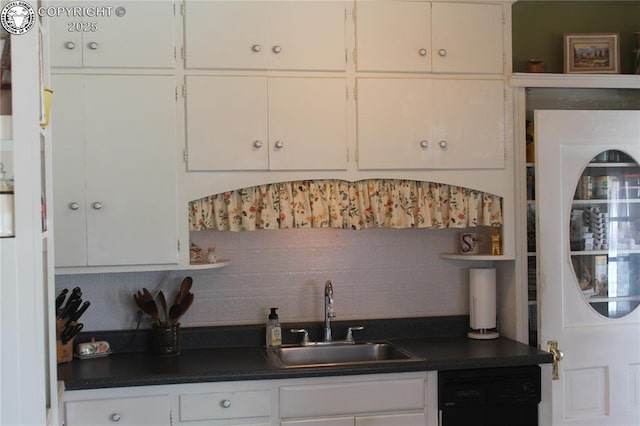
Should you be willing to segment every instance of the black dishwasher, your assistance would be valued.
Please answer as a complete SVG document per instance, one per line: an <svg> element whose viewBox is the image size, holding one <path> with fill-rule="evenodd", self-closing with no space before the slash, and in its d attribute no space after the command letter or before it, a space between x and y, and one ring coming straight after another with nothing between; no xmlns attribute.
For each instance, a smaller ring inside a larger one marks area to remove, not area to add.
<svg viewBox="0 0 640 426"><path fill-rule="evenodd" d="M541 400L540 366L528 366L481 369L441 371L438 374L439 407L441 419L440 426L538 426L538 405Z"/></svg>

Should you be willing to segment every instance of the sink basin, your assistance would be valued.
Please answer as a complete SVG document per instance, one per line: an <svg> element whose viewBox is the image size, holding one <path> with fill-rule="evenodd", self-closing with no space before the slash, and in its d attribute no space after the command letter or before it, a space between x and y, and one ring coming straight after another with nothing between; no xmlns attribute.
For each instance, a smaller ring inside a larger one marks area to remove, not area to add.
<svg viewBox="0 0 640 426"><path fill-rule="evenodd" d="M288 346L268 350L269 357L282 367L320 366L325 365L352 364L362 364L388 362L416 361L421 359L389 343L385 342L376 343L375 342L364 343L337 345Z"/></svg>

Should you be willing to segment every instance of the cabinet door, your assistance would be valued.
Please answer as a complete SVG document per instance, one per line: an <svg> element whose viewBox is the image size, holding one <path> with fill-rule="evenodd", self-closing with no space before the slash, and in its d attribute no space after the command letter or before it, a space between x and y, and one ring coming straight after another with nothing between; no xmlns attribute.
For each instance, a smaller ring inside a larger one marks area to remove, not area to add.
<svg viewBox="0 0 640 426"><path fill-rule="evenodd" d="M137 426L146 425L152 426L171 425L170 403L168 395L155 395L147 396L123 398L113 398L77 401L72 401L65 403L65 425L70 426L82 425L107 426L112 424Z"/></svg>
<svg viewBox="0 0 640 426"><path fill-rule="evenodd" d="M187 1L186 5L185 22L186 68L243 69L331 70L344 70L346 65L345 52L345 8L343 2L325 1L293 2L289 1L274 1L266 2L246 1L239 2L225 1L209 2Z"/></svg>
<svg viewBox="0 0 640 426"><path fill-rule="evenodd" d="M357 82L358 169L411 169L428 167L431 153L437 146L430 139L432 112L432 81L427 79L360 79Z"/></svg>
<svg viewBox="0 0 640 426"><path fill-rule="evenodd" d="M84 49L81 31L70 31L74 26L74 22L81 22L81 18L74 19L56 15L48 18L49 26L50 64L53 67L82 67L82 54ZM66 7L73 8L82 6L82 2L65 1L49 2L49 7Z"/></svg>
<svg viewBox="0 0 640 426"><path fill-rule="evenodd" d="M503 168L505 152L504 147L504 83L500 80L434 80L433 85L434 115L434 125L431 162L430 167L439 168L483 169L490 168Z"/></svg>
<svg viewBox="0 0 640 426"><path fill-rule="evenodd" d="M268 22L266 18L268 2L246 1L185 1L185 67L190 68L245 69L264 69L266 65L266 59L271 53L266 37L266 26Z"/></svg>
<svg viewBox="0 0 640 426"><path fill-rule="evenodd" d="M85 105L84 92L84 77L75 75L52 75L52 86L56 94L56 100L52 104L52 115L55 124L52 128L54 144L53 156L54 204L55 254L55 265L59 267L82 266L87 264L86 237L85 169L85 149L84 126Z"/></svg>
<svg viewBox="0 0 640 426"><path fill-rule="evenodd" d="M268 66L272 69L307 70L319 70L336 71L345 70L346 62L345 22L346 18L345 5L340 1L313 1L303 2L279 1L269 3L269 35L270 45L264 47L269 48Z"/></svg>
<svg viewBox="0 0 640 426"><path fill-rule="evenodd" d="M173 68L175 60L174 2L156 0L156 1L99 2L91 1L71 3L67 2L53 3L51 7L64 6L63 10L49 17L51 36L51 65L55 67L81 67L152 68ZM81 7L97 16L75 17L69 8L74 6Z"/></svg>
<svg viewBox="0 0 640 426"><path fill-rule="evenodd" d="M449 73L479 73L502 74L504 69L503 24L502 4L445 3L435 2L432 5L432 48L434 52L432 68L434 72Z"/></svg>
<svg viewBox="0 0 640 426"><path fill-rule="evenodd" d="M186 121L189 170L268 170L269 153L267 122L267 79L263 77L234 77L186 76L187 93L186 100Z"/></svg>
<svg viewBox="0 0 640 426"><path fill-rule="evenodd" d="M170 76L92 76L86 76L86 108L85 112L86 152L87 221L89 265L119 265L177 263L177 169L175 80Z"/></svg>
<svg viewBox="0 0 640 426"><path fill-rule="evenodd" d="M94 21L97 28L95 32L84 32L84 45L83 62L85 67L153 68L174 68L175 60L174 7L172 1L123 1L118 4L110 2L103 5L112 7L110 15L93 18L85 18L85 21ZM115 15L118 8L125 13L121 16Z"/></svg>
<svg viewBox="0 0 640 426"><path fill-rule="evenodd" d="M345 80L341 78L270 78L268 83L269 101L269 163L272 170L346 169L347 161L346 120L346 89Z"/></svg>
<svg viewBox="0 0 640 426"><path fill-rule="evenodd" d="M427 72L431 71L431 14L430 3L426 2L399 1L393 2L377 2L361 1L356 3L357 7L356 20L357 67L358 71Z"/></svg>
<svg viewBox="0 0 640 426"><path fill-rule="evenodd" d="M355 426L391 426L389 425L398 426L426 426L427 424L425 413L408 413L406 414L400 414L380 415L361 417L356 417L355 422Z"/></svg>

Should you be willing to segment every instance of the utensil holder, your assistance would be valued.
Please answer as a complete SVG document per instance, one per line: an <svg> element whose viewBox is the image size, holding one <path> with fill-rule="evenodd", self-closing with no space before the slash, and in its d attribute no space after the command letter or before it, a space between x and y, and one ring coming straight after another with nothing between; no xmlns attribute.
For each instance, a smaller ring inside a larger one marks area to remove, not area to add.
<svg viewBox="0 0 640 426"><path fill-rule="evenodd" d="M64 328L65 321L57 320L56 323L56 344L57 364L60 364L70 362L73 360L73 349L74 337L64 344L63 344L61 340L61 335Z"/></svg>
<svg viewBox="0 0 640 426"><path fill-rule="evenodd" d="M62 344L61 340L56 340L57 360L57 364L60 364L70 362L73 360L73 349L74 337L65 344Z"/></svg>
<svg viewBox="0 0 640 426"><path fill-rule="evenodd" d="M152 352L159 355L175 355L180 353L180 324L179 323L169 326L152 324Z"/></svg>

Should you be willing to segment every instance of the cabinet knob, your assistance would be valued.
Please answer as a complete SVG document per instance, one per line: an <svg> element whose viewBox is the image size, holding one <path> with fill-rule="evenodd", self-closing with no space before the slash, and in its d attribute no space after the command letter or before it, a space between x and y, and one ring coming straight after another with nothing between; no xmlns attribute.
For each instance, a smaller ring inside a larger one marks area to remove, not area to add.
<svg viewBox="0 0 640 426"><path fill-rule="evenodd" d="M448 144L447 141L443 140L442 139L439 143L439 145L442 149L446 149Z"/></svg>
<svg viewBox="0 0 640 426"><path fill-rule="evenodd" d="M121 415L119 413L115 413L111 415L111 421L115 422L119 422L121 419Z"/></svg>
<svg viewBox="0 0 640 426"><path fill-rule="evenodd" d="M419 49L419 55L424 57L425 56L427 55L427 49L423 48Z"/></svg>
<svg viewBox="0 0 640 426"><path fill-rule="evenodd" d="M71 41L67 41L69 42L65 42L64 45L65 48L71 50L75 49L75 43Z"/></svg>
<svg viewBox="0 0 640 426"><path fill-rule="evenodd" d="M427 140L423 140L420 142L420 146L423 148L428 148L428 144L429 145Z"/></svg>
<svg viewBox="0 0 640 426"><path fill-rule="evenodd" d="M272 51L277 54L281 52L281 46L277 45L275 45L274 47L273 45Z"/></svg>
<svg viewBox="0 0 640 426"><path fill-rule="evenodd" d="M253 143L254 148L261 148L263 144L262 141L258 140L255 140Z"/></svg>
<svg viewBox="0 0 640 426"><path fill-rule="evenodd" d="M252 49L253 52L259 52L263 49L262 48L260 44L254 44L251 49Z"/></svg>
<svg viewBox="0 0 640 426"><path fill-rule="evenodd" d="M447 54L447 53L446 49L439 49L439 51L438 52L441 57L445 57Z"/></svg>
<svg viewBox="0 0 640 426"><path fill-rule="evenodd" d="M221 401L220 404L223 408L229 408L231 405L231 401L227 399L225 399Z"/></svg>
<svg viewBox="0 0 640 426"><path fill-rule="evenodd" d="M87 45L90 49L95 50L99 49L98 48L98 43L96 42L89 42Z"/></svg>
<svg viewBox="0 0 640 426"><path fill-rule="evenodd" d="M283 148L284 144L282 141L279 140L275 142L275 148L279 149Z"/></svg>
<svg viewBox="0 0 640 426"><path fill-rule="evenodd" d="M92 205L92 206L95 210L99 210L103 208L103 205L99 202L94 202Z"/></svg>
<svg viewBox="0 0 640 426"><path fill-rule="evenodd" d="M72 202L69 204L69 208L74 211L78 210L80 207L80 205L76 202Z"/></svg>

